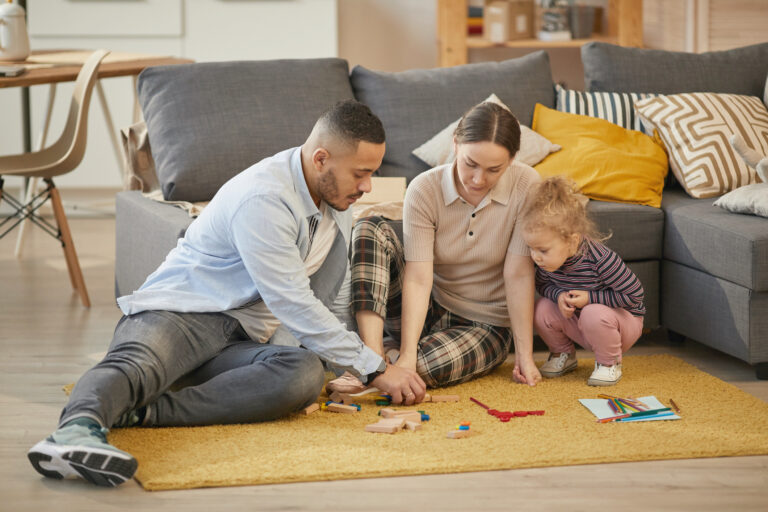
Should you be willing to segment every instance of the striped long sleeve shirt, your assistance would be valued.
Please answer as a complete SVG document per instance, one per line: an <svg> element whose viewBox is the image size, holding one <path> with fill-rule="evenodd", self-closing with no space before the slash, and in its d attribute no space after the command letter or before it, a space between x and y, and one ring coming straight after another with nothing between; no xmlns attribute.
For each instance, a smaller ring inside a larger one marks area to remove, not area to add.
<svg viewBox="0 0 768 512"><path fill-rule="evenodd" d="M645 312L643 287L639 280L616 253L601 243L585 238L578 253L567 259L558 270L551 272L536 268L536 289L540 295L549 299L556 303L560 293L573 290L584 290L589 293L589 303L599 303L611 307L625 309L635 316L643 316Z"/></svg>

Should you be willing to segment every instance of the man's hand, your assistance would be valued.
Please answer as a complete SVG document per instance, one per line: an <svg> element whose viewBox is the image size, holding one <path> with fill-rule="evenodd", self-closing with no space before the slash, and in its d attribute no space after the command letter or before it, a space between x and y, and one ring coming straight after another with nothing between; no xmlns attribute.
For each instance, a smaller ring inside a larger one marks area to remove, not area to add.
<svg viewBox="0 0 768 512"><path fill-rule="evenodd" d="M383 392L389 394L394 404L400 404L411 405L415 403L420 403L424 398L426 390L426 385L416 371L404 368L394 365L388 365L386 371L373 380L369 385L375 386Z"/></svg>
<svg viewBox="0 0 768 512"><path fill-rule="evenodd" d="M523 384L527 384L534 387L542 379L541 375L532 358L527 358L521 359L516 357L513 372L513 379L517 382Z"/></svg>
<svg viewBox="0 0 768 512"><path fill-rule="evenodd" d="M569 292L561 292L558 296L557 300L557 304L560 312L564 318L569 319L573 316L576 308L568 303Z"/></svg>
<svg viewBox="0 0 768 512"><path fill-rule="evenodd" d="M572 290L567 293L564 299L565 303L575 309L580 309L586 306L589 302L589 293L584 290Z"/></svg>

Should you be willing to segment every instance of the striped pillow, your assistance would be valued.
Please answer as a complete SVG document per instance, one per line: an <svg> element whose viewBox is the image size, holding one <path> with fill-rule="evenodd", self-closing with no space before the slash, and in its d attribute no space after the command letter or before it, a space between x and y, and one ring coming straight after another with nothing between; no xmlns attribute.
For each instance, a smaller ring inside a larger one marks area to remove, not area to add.
<svg viewBox="0 0 768 512"><path fill-rule="evenodd" d="M656 131L666 147L671 168L675 176L693 198L705 198L718 196L742 186L760 181L754 169L748 167L728 141L734 133L740 134L749 146L764 155L768 154L768 111L759 98L745 95L709 93L687 93L674 95L660 96L639 101L635 106L647 130L651 132Z"/></svg>
<svg viewBox="0 0 768 512"><path fill-rule="evenodd" d="M658 95L649 93L623 93L601 92L585 92L566 89L556 83L557 108L558 111L594 117L609 121L624 128L640 131L645 133L644 128L635 112L633 105L636 101Z"/></svg>

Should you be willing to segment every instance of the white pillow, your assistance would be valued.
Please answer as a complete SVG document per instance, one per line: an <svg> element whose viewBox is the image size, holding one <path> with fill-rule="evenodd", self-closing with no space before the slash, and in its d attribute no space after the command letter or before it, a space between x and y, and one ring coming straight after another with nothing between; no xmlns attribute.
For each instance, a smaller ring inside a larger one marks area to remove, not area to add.
<svg viewBox="0 0 768 512"><path fill-rule="evenodd" d="M426 142L411 152L430 166L434 167L448 163L454 160L453 133L461 120L457 119ZM533 167L549 154L560 150L561 146L552 143L545 138L524 125L520 125L521 131L521 138L520 149L514 159ZM495 103L509 110L495 94L491 94L485 101Z"/></svg>
<svg viewBox="0 0 768 512"><path fill-rule="evenodd" d="M768 218L768 183L759 183L740 187L720 197L713 204L734 213L752 214Z"/></svg>

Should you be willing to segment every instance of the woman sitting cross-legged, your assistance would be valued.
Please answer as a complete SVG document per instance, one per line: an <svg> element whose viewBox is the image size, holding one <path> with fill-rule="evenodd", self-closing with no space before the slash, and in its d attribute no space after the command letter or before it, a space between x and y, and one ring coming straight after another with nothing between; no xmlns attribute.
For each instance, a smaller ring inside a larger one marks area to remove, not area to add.
<svg viewBox="0 0 768 512"><path fill-rule="evenodd" d="M520 129L517 120L508 110L491 103L482 103L467 111L454 133L455 161L424 172L412 181L406 193L403 218L404 239L402 244L391 225L382 217L369 217L359 220L354 228L352 242L352 308L357 321L359 334L366 345L397 366L416 370L429 387L455 385L486 374L506 360L513 338L516 354L514 379L534 386L541 378L532 358L532 332L534 289L534 267L517 221L530 187L539 181L538 174L531 167L513 160L520 146ZM329 383L330 390L350 391L356 386L349 374ZM395 343L385 351L383 339L385 329ZM405 396L404 403L413 403L413 397Z"/></svg>

